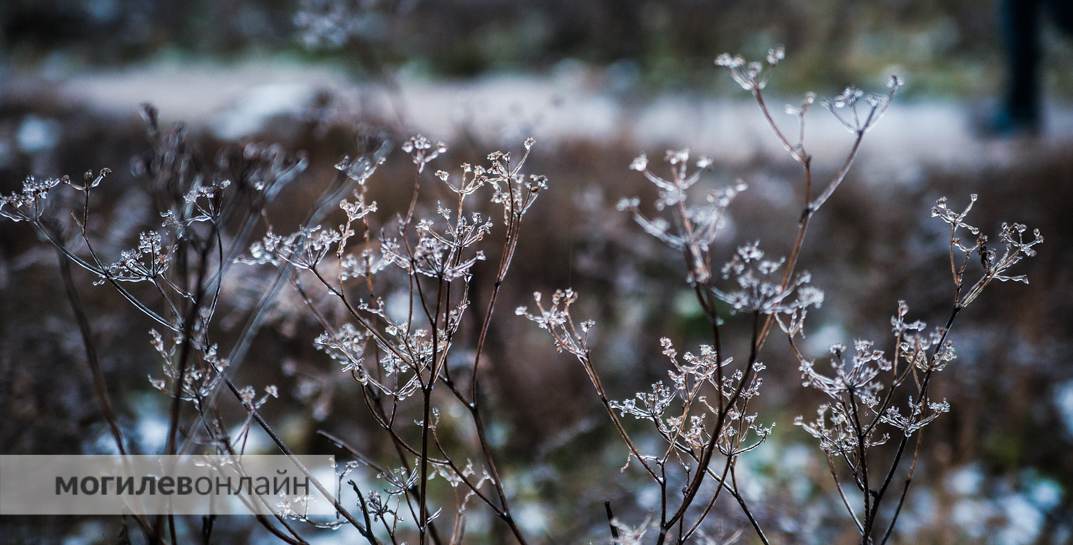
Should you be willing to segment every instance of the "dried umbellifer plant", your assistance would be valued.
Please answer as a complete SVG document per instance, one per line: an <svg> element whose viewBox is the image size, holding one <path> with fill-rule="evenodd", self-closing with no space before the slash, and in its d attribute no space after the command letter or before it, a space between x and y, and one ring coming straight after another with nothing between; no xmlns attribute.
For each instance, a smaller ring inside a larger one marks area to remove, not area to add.
<svg viewBox="0 0 1073 545"><path fill-rule="evenodd" d="M360 388L362 402L395 457L377 460L335 433L319 432L350 456L332 483L313 480L317 492L333 497L336 518L309 518L297 503L274 517L257 516L258 525L285 543L302 544L313 529L352 527L366 543L472 543L465 530L470 505L484 507L519 544L531 542L520 525L488 431L495 418L482 402L481 365L497 305L530 210L548 187L548 179L525 171L534 140L525 140L519 154L492 152L480 163L438 170L448 146L417 135L399 146L413 166L409 203L389 214L372 198L368 188L391 150L386 138L363 154L338 161L335 175L300 225L284 234L267 218L278 193L305 172L307 159L272 145L252 144L209 160L197 155L181 128L161 129L154 109L145 109L152 149L132 170L157 196L160 224L139 234L136 246L108 259L94 238L101 222L92 212L93 197L110 172L87 173L80 183L67 178L26 178L21 191L0 198L0 215L27 225L57 250L68 294L82 333L97 398L120 453L132 450L114 414L92 341L92 323L83 310L69 270L72 263L155 322L149 340L161 367L147 371L151 385L172 399L165 453L205 449L230 456L243 453L250 428L257 427L287 456L293 452L260 412L279 394L275 385L239 386L233 378L277 298L289 293L323 332L311 342ZM714 162L684 150L668 152L659 170L642 154L629 165L658 189L655 203L626 198L617 207L683 260L686 281L710 327L711 343L682 353L668 337L660 340L669 378L621 402L603 385L600 356L592 348L593 321L576 321L570 309L580 295L567 288L515 311L548 332L556 347L577 359L626 449L625 467L649 477L660 493L659 509L643 522L618 520L606 504L613 543L727 543L741 538L742 531L721 535L715 517L720 496L732 497L759 542L771 541L740 485L737 462L774 433L754 409L763 384L765 342L774 330L785 333L806 385L829 398L812 421L797 420L802 430L818 440L841 500L864 545L886 542L892 535L921 452L922 429L950 407L928 395L937 374L955 358L949 334L957 316L993 281L1028 281L1009 270L1034 252L1043 239L1020 224L1003 224L995 243L966 221L970 207L955 213L942 198L931 212L950 226L950 266L953 283L952 312L943 327L927 332L901 302L892 321L891 355L866 340L831 348L832 375L821 374L799 344L809 310L821 306L824 296L798 264L811 220L846 179L866 134L886 111L901 83L893 77L886 93L872 94L852 88L821 102L854 136L848 152L834 176L814 185L812 159L805 145L805 119L816 99L812 94L787 111L799 124L793 138L776 124L762 94L772 71L785 55L776 47L759 63L724 54L716 60L752 98L785 150L802 169L801 212L788 257L771 259L756 241L744 243L723 259L713 248L735 197L747 187L742 183L698 195L699 183ZM253 274L264 284L229 348L217 341L226 329L218 318L225 279ZM749 323L751 334L746 355L728 352L721 308ZM170 516L165 521L134 517L149 541L178 543L183 531ZM496 262L484 288L490 295L481 308L471 308L478 285L473 269L492 255ZM245 409L237 429L218 406L220 391ZM454 497L434 498L428 484L440 477ZM48 202L71 208L67 213L46 213ZM861 505L855 506L844 487L857 487ZM894 455L877 449L896 436ZM977 279L967 281L973 262L983 268ZM453 426L440 426L443 418L461 419ZM354 493L344 506L340 489ZM474 433L459 438L461 425Z"/></svg>
<svg viewBox="0 0 1073 545"><path fill-rule="evenodd" d="M596 324L576 320L570 309L579 297L572 289L557 290L549 299L536 292L533 305L516 310L550 335L556 348L573 356L580 364L627 451L626 465L646 474L659 490L659 510L637 525L611 518L615 544L721 542L704 531L723 492L732 497L760 542L771 541L740 488L737 460L757 447L774 432L749 405L761 394L764 343L775 326L786 334L806 387L819 389L831 400L819 407L815 422L798 418L796 424L819 441L841 499L864 544L885 543L891 537L915 471L922 444L921 429L949 410L948 402L929 398L929 385L955 355L948 336L956 317L993 281L1028 282L1025 276L1008 274L1009 269L1034 254L1042 239L1037 230L1027 239L1024 224L1003 224L997 237L1002 248L993 247L979 229L964 222L972 203L962 212L951 211L943 197L931 213L950 225L950 266L954 284L952 310L944 326L926 333L923 322L907 322L908 307L901 301L892 320L893 346L890 358L872 342L857 340L851 353L842 345L831 346L833 377L820 374L796 342L804 335L807 312L821 305L825 296L797 266L810 221L846 179L866 134L884 115L901 83L892 76L887 93L871 94L852 87L820 103L854 136L847 155L833 177L814 189L812 158L805 145L805 119L816 97L808 93L800 105L785 110L798 121L794 140L774 120L762 94L773 68L785 57L782 47L770 50L763 62L751 62L725 53L716 60L755 101L780 143L802 170L802 210L788 257L770 259L756 241L743 244L719 266L712 248L734 197L747 188L742 182L700 195L693 189L713 162L705 156L692 161L689 150L667 151L665 174L652 170L644 154L629 165L657 188L659 194L647 216L637 198L624 198L617 208L630 213L640 228L681 256L687 283L711 329L711 343L681 355L670 338L659 339L668 363L667 378L623 401L615 401L605 387L589 338ZM726 349L720 303L752 325L747 354L736 357ZM623 421L627 416L649 425L656 442L635 438ZM842 487L847 477L859 490L863 505L854 508ZM895 432L900 437L893 457L873 451ZM965 275L972 262L983 264L979 279L966 286ZM901 472L908 442L916 437L909 469ZM898 474L903 485L896 494L890 487ZM961 242L960 233L969 233L976 243Z"/></svg>
<svg viewBox="0 0 1073 545"><path fill-rule="evenodd" d="M280 517L257 519L270 533L289 543L306 543L295 520L320 528L351 526L369 543L396 542L416 534L416 542L458 543L464 540L466 508L475 501L483 504L524 544L488 436L478 376L497 301L515 253L525 216L548 185L546 177L522 171L535 141L523 141L521 155L493 151L481 165L463 164L453 172L428 168L447 150L445 145L417 135L399 146L414 164L413 191L407 207L378 223L378 203L369 198L368 183L386 159L388 144L356 158L344 157L335 166L337 174L302 225L289 234L276 234L267 205L307 167L304 156L289 157L277 146L246 145L238 159L222 153L214 162L196 156L180 127L160 129L154 109L145 109L154 150L136 163L135 174L146 179L164 205L159 226L141 233L136 246L109 262L94 241L92 196L109 173L106 169L77 183L67 178L25 180L22 191L2 197L0 213L16 222L29 224L60 253L62 264L73 263L85 270L97 285L107 284L157 325L148 335L161 369L148 371L150 385L174 399L165 453L184 452L203 444L218 454L243 454L250 427L258 426L286 456L293 453L259 411L279 394L276 385L238 386L232 379L273 301L284 288L292 290L324 332L311 341L361 387L363 402L398 456L392 464L374 460L332 433L321 433L356 459L342 468L335 483L311 482L326 496L345 482L357 496L356 507L333 500L339 516L325 521L307 517L300 504L286 505ZM268 274L268 286L229 351L215 341L222 288L226 274L248 275L247 266ZM452 451L459 442L438 427L444 402L462 406L478 441L470 457ZM489 244L496 244L495 274L488 278L491 296L476 319L468 319L475 265L485 260ZM218 391L228 392L249 413L234 433L216 404ZM136 520L151 541L177 537L172 517L164 526L140 517ZM47 203L64 199L60 185L79 194L71 214L46 214ZM458 493L441 505L433 505L428 481L439 477ZM379 487L362 489L351 474L366 469L378 477ZM127 454L129 445L110 410L109 419L118 451ZM91 358L102 406L111 406L95 357ZM429 210L419 196L438 191L445 198ZM79 312L87 352L91 352L90 321ZM264 224L261 240L250 240L258 224ZM333 209L341 215L341 223L327 223ZM184 407L192 407L193 418L182 419ZM465 347L465 337L476 338L476 345Z"/></svg>

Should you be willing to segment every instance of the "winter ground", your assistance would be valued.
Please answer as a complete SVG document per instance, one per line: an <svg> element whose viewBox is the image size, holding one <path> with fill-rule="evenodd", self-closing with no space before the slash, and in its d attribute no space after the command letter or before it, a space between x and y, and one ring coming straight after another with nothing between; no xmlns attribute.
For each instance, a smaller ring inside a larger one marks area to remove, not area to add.
<svg viewBox="0 0 1073 545"><path fill-rule="evenodd" d="M409 128L444 140L463 129L491 142L510 141L532 135L547 142L594 141L627 141L640 148L689 147L725 162L747 161L759 154L782 153L747 97L733 98L730 79L716 98L682 91L642 96L622 90L620 78L568 65L545 75L495 75L467 81L436 81L404 76L398 80L397 92L378 82L353 81L337 68L284 61L249 60L234 64L158 62L128 68L59 75L47 71L30 74L11 73L0 86L0 94L33 94L45 89L67 101L103 114L132 116L140 103L151 102L159 108L164 120L183 121L194 127L208 129L222 139L239 139L261 131L275 119L307 115L319 93L331 93L336 103L353 114L368 113L404 120ZM860 156L861 166L878 174L912 175L907 166L939 165L950 168L1003 164L1015 159L1017 148L980 137L972 128L968 108L953 99L897 100L884 121L875 128ZM838 157L852 136L830 116L815 110L809 117L806 144L816 157ZM1054 137L1073 136L1073 106L1048 104L1047 131ZM777 120L784 121L787 131L796 131L795 119L781 115L782 104L798 100L781 97L769 100ZM878 82L861 82L864 89L881 88ZM777 94L777 80L771 92Z"/></svg>

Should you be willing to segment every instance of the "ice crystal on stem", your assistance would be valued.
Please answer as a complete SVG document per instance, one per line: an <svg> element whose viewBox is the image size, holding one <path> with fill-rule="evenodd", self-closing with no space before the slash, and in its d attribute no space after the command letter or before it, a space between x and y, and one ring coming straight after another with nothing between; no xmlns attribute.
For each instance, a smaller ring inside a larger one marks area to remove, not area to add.
<svg viewBox="0 0 1073 545"><path fill-rule="evenodd" d="M372 177L378 167L384 163L386 159L382 158L377 159L364 156L352 159L350 156L345 156L335 164L335 169L360 186L364 186L368 179Z"/></svg>
<svg viewBox="0 0 1073 545"><path fill-rule="evenodd" d="M722 267L722 278L735 280L736 288L731 290L712 288L717 297L730 305L735 312L755 311L764 314L790 314L803 311L810 307L821 307L824 297L823 292L811 285L811 275L806 272L797 273L790 282L784 285L780 271L786 260L780 259L775 261L764 259L765 254L759 247L759 241L739 247L733 257Z"/></svg>
<svg viewBox="0 0 1073 545"><path fill-rule="evenodd" d="M340 232L318 226L303 227L286 236L280 236L269 230L260 241L252 243L248 255L239 257L238 262L250 265L260 265L267 264L278 265L284 262L288 263L299 269L313 269L330 253L331 247L342 239Z"/></svg>
<svg viewBox="0 0 1073 545"><path fill-rule="evenodd" d="M587 358L589 333L596 326L594 321L583 321L577 324L571 314L571 306L577 301L578 295L573 289L556 290L552 295L550 304L546 304L541 293L537 292L533 294L533 304L536 308L535 312L530 311L528 307L520 306L516 308L515 314L526 318L548 333L553 339L556 349L560 351L565 351L580 359Z"/></svg>
<svg viewBox="0 0 1073 545"><path fill-rule="evenodd" d="M184 196L185 203L196 211L195 215L190 216L189 222L202 221L216 221L219 217L224 192L231 184L230 180L223 179L214 181L204 186L200 181L195 182L191 188Z"/></svg>
<svg viewBox="0 0 1073 545"><path fill-rule="evenodd" d="M668 150L664 156L670 176L665 178L650 171L647 157L643 154L633 160L629 169L639 172L659 190L654 206L660 215L652 219L641 212L639 198L623 198L616 207L621 211L628 211L639 226L647 233L673 249L686 252L690 265L689 278L691 282L706 283L711 277L709 249L727 220L726 210L737 195L746 189L746 185L740 181L731 186L707 193L701 204L690 204L688 192L709 168L712 162L710 158L702 157L694 162L695 169L690 171L690 150Z"/></svg>
<svg viewBox="0 0 1073 545"><path fill-rule="evenodd" d="M992 244L990 238L979 228L966 222L978 196L973 194L965 208L959 212L949 207L947 197L940 197L931 210L931 215L949 226L949 251L950 267L955 289L959 295L958 308L964 308L974 302L992 281L1028 283L1027 274L1009 274L1009 270L1027 258L1036 257L1036 247L1044 241L1039 229L1031 229L1031 238L1025 238L1030 229L1024 224L1013 222L1002 222L996 237L1000 245ZM965 290L965 275L971 263L978 263L981 269L980 277ZM967 233L969 241L963 240L961 232Z"/></svg>
<svg viewBox="0 0 1073 545"><path fill-rule="evenodd" d="M49 192L58 185L69 182L69 178L38 178L34 176L28 176L23 181L21 190L7 195L0 196L0 215L15 222L39 220L44 212Z"/></svg>
<svg viewBox="0 0 1073 545"><path fill-rule="evenodd" d="M833 400L838 400L847 395L853 395L866 407L875 407L879 402L878 396L883 386L876 380L880 373L890 371L893 366L881 350L875 350L872 341L858 340L854 342L853 354L847 358L847 350L845 346L837 344L830 347L831 357L830 365L835 374L829 377L816 372L811 361L805 360L800 362L803 386L818 389Z"/></svg>
<svg viewBox="0 0 1073 545"><path fill-rule="evenodd" d="M891 76L888 85L888 93L867 93L856 87L847 87L839 94L823 100L822 104L846 129L855 134L863 134L873 127L883 116L889 108L894 95L902 86L901 80L896 76Z"/></svg>
<svg viewBox="0 0 1073 545"><path fill-rule="evenodd" d="M198 404L213 392L223 379L222 374L229 366L229 360L219 355L219 347L215 343L207 346L195 338L192 345L197 357L185 370L180 369L178 348L182 341L182 337L177 337L171 342L156 330L150 330L150 343L160 359L163 378L149 377L150 386L168 395L173 395L176 391L176 384L182 376L182 383L178 390L180 399Z"/></svg>
<svg viewBox="0 0 1073 545"><path fill-rule="evenodd" d="M445 143L441 142L434 142L422 135L417 135L404 142L402 146L402 150L411 156L413 162L417 167L419 172L423 171L426 165L447 151L447 147Z"/></svg>
<svg viewBox="0 0 1073 545"><path fill-rule="evenodd" d="M950 411L950 405L945 399L940 402L926 402L927 411L910 396L907 403L910 416L904 416L898 408L889 406L880 418L881 421L902 431L907 438L911 436L933 422L943 414Z"/></svg>
<svg viewBox="0 0 1073 545"><path fill-rule="evenodd" d="M156 229L140 232L138 246L134 249L128 249L121 252L119 258L106 268L106 275L99 276L94 282L99 285L104 283L106 279L123 282L140 282L153 281L163 276L169 268L174 255L177 249L177 245L174 241L166 240L166 235Z"/></svg>
<svg viewBox="0 0 1073 545"><path fill-rule="evenodd" d="M339 228L339 237L337 248L337 256L343 256L348 239L356 234L353 228L353 224L362 220L377 211L378 207L376 201L366 202L364 191L356 191L353 193L355 200L351 201L345 199L340 201L339 206L344 212L347 218L346 222Z"/></svg>
<svg viewBox="0 0 1073 545"><path fill-rule="evenodd" d="M443 278L447 280L454 280L467 277L471 269L476 263L485 259L485 254L480 249L468 255L467 250L481 241L491 232L492 221L479 213L472 213L469 218L460 213L455 213L440 206L437 211L444 225L443 229L437 229L436 224L431 219L423 219L417 222L415 229L419 237L413 246L405 245L394 239L386 239L382 241L382 249L385 259L405 271L410 271L431 278Z"/></svg>
<svg viewBox="0 0 1073 545"><path fill-rule="evenodd" d="M750 91L762 90L766 87L770 74L770 70L779 64L785 57L785 50L783 46L778 46L768 50L764 62L756 61L746 61L742 56L723 53L716 58L715 64L728 70L735 82L745 90Z"/></svg>
<svg viewBox="0 0 1073 545"><path fill-rule="evenodd" d="M499 151L493 152L486 157L489 163L482 173L482 183L489 185L493 191L492 202L502 206L504 224L509 226L518 221L526 214L535 202L539 194L548 188L548 179L542 175L527 175L522 173L534 142L531 137L524 142L524 153L518 161L512 161L510 154Z"/></svg>
<svg viewBox="0 0 1073 545"><path fill-rule="evenodd" d="M687 352L680 358L670 339L662 338L663 353L672 365L668 373L670 382L659 381L652 384L649 391L636 393L633 398L622 401L611 401L610 406L621 414L654 424L661 436L666 439L675 438L676 442L693 449L703 448L711 439L713 433L719 433L718 445L722 453L733 456L754 448L770 434L772 427L759 424L756 414L743 414L748 400L757 396L762 382L760 375L765 365L754 362L752 376L735 400L738 385L744 378L740 371L723 375L722 370L731 365L734 358L728 357L720 361L713 346L701 345L698 353ZM704 390L712 390L726 401L740 401L737 407L726 411L726 419L733 424L718 430L711 429L711 422L719 418L721 404L708 399ZM746 445L742 442L743 436L750 433L756 436L755 444Z"/></svg>

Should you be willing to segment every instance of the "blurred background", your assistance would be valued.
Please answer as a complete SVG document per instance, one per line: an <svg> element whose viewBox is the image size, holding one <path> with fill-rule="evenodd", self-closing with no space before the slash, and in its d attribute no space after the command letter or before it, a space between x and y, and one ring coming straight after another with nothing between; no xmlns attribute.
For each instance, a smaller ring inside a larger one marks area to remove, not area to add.
<svg viewBox="0 0 1073 545"><path fill-rule="evenodd" d="M613 208L621 197L653 193L628 166L632 156L683 147L714 157L713 187L744 179L751 187L732 207L733 225L718 246L723 256L745 241L760 240L773 254L788 250L799 210L798 168L780 148L751 100L711 61L724 50L759 59L771 45L785 44L788 58L775 72L766 92L777 113L809 90L826 97L851 84L878 91L893 72L908 83L889 113L868 136L852 174L814 223L801 261L828 299L811 318L810 350L861 337L884 341L897 299L906 299L918 319L943 321L949 292L944 229L928 213L940 194L960 204L977 192L976 224L990 231L1009 219L1040 228L1048 241L1025 269L1032 285L997 285L963 316L953 337L961 356L938 386L954 409L928 430L927 448L897 537L903 543L1073 543L1073 304L1068 209L1073 193L1073 44L1053 6L1042 1L1038 23L1009 30L1015 17L997 3L963 0L810 1L484 0L237 1L5 0L0 6L0 193L14 191L27 174L52 176L110 167L116 172L102 188L103 249L119 250L156 219L148 215L149 196L130 173L131 158L149 148L138 105L152 102L165 125L183 122L190 144L206 157L255 141L308 152L311 167L275 218L298 217L331 177L332 165L372 131L388 131L397 141L418 132L451 144L444 165L476 161L491 149L518 149L526 135L538 139L529 170L548 174L553 189L536 206L498 310L485 381L497 423L493 435L523 528L550 544L606 541L605 498L638 521L656 498L618 470L625 457L580 369L511 311L534 291L572 286L583 294L582 311L599 322L596 341L610 392L624 400L667 371L657 339L668 335L682 351L705 341L705 321L693 306L677 260ZM55 255L22 226L5 223L0 234L0 444L3 454L110 452L110 436L94 401L79 336L59 279ZM853 543L855 533L843 517L818 449L791 421L812 411L818 399L802 389L784 340L773 337L764 356L769 373L758 411L777 426L773 439L742 460L759 516L780 543ZM312 345L318 326L284 298L237 378L238 383L277 384L282 395L265 412L297 452L337 452L316 430L327 430L377 453L387 448L365 418L358 388ZM144 378L159 370L141 319L110 292L78 276L121 424L142 453L162 449L168 403ZM0 519L0 543L117 543L122 524L114 518ZM818 107L809 116L807 140L820 176L834 173L853 137ZM397 155L372 182L377 201L399 204L408 192L408 162ZM471 533L479 543L511 543L501 527L473 508ZM229 542L262 542L265 533L240 517L218 523ZM235 285L222 324L241 325L251 289ZM719 512L729 530L743 524L730 505ZM1029 76L1038 104L1014 96ZM1007 45L1027 40L1039 47L1012 56ZM250 447L272 452L264 439Z"/></svg>

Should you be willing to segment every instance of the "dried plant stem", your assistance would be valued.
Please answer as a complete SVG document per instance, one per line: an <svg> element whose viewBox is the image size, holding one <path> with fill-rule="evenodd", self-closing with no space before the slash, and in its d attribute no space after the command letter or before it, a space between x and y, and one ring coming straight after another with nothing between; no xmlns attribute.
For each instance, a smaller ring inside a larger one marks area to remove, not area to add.
<svg viewBox="0 0 1073 545"><path fill-rule="evenodd" d="M721 430L732 407L739 398L751 378L759 347L757 340L760 324L760 312L754 312L753 317L751 349L743 377L732 394L728 399L725 408L719 412L718 416L709 441L703 450L698 461L698 467L683 494L683 498L678 508L670 518L661 526L656 545L662 545L665 541L668 533L673 527L686 513L700 489L706 475L707 470L716 449ZM733 459L732 455L728 457L721 481L724 480Z"/></svg>
<svg viewBox="0 0 1073 545"><path fill-rule="evenodd" d="M323 496L331 502L336 511L372 545L379 545L379 541L369 528L365 526L360 522L343 506L339 502L327 488L316 479L308 468L297 459L291 450L274 430L255 408L245 403L242 403L248 413L258 425L269 437L272 442L310 481ZM227 387L236 399L242 402L242 395L237 387L229 377L221 374ZM216 372L222 372L218 368Z"/></svg>
<svg viewBox="0 0 1073 545"><path fill-rule="evenodd" d="M128 453L125 438L120 427L112 405L103 371L95 344L93 340L91 327L76 287L72 279L69 261L61 252L57 250L60 273L64 286L69 305L78 325L86 356L87 365L90 371L95 395L102 415L106 421L118 452L125 458ZM151 526L141 514L133 513L133 517L147 538L152 538L153 534Z"/></svg>
<svg viewBox="0 0 1073 545"><path fill-rule="evenodd" d="M652 468L624 427L618 415L612 407L601 379L592 362L590 354L586 353L583 358L579 358L594 388L599 399L620 437L630 451L631 455L635 458L656 482L664 485L664 478Z"/></svg>
<svg viewBox="0 0 1073 545"><path fill-rule="evenodd" d="M752 94L770 127L784 147L801 166L803 171L803 197L805 204L800 216L797 228L784 270L781 289L786 290L792 280L804 243L807 231L812 217L837 189L848 175L860 149L866 130L862 129L857 130L853 143L841 167L817 199L813 200L811 196L813 182L812 157L804 148L802 144L795 146L790 143L773 119L760 89L755 89ZM758 341L761 348L764 344L774 323L774 315L769 315L765 320ZM868 119L869 125L875 114L874 109Z"/></svg>
<svg viewBox="0 0 1073 545"><path fill-rule="evenodd" d="M905 453L905 448L910 436L906 435L901 439L895 456L883 480L883 484L875 494L875 499L871 514L866 517L864 534L862 538L862 544L867 545L870 541L871 530L879 513L880 504L889 487ZM900 513L901 507L908 492L916 466L922 439L921 435L914 450L913 461L907 477L895 512L884 536L884 542L888 538ZM942 347L960 312L962 307L955 303L943 329L940 337L934 348L936 355ZM928 389L934 372L931 367L924 373L918 395L919 399L917 403L921 410L927 406L928 400Z"/></svg>
<svg viewBox="0 0 1073 545"><path fill-rule="evenodd" d="M72 280L70 266L68 260L59 252L58 263L68 302L77 322L86 355L87 365L90 371L94 390L102 415L107 423L118 452L124 457L128 454L124 437L115 414L108 391L107 383L102 370L95 344L92 338L92 331L77 290ZM135 518L141 520L139 516Z"/></svg>

